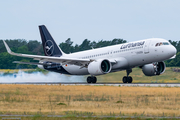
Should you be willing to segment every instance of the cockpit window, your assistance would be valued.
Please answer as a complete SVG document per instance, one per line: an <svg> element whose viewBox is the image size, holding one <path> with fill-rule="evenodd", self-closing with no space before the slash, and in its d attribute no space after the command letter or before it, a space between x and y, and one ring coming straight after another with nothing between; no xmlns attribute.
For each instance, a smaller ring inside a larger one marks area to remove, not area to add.
<svg viewBox="0 0 180 120"><path fill-rule="evenodd" d="M163 42L163 45L169 45L169 43L167 42Z"/></svg>
<svg viewBox="0 0 180 120"><path fill-rule="evenodd" d="M161 43L156 43L155 47L156 45L156 47L159 46L165 45L169 45L169 43L167 42L159 42Z"/></svg>
<svg viewBox="0 0 180 120"><path fill-rule="evenodd" d="M154 46L159 46L159 43L158 43Z"/></svg>

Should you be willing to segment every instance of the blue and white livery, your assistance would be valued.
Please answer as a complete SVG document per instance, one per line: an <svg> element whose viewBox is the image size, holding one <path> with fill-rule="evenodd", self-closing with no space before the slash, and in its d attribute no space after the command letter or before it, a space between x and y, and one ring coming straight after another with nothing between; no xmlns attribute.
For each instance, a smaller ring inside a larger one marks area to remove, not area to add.
<svg viewBox="0 0 180 120"><path fill-rule="evenodd" d="M21 62L17 61L13 62L16 63L38 65L39 68L64 74L75 75L91 75L87 79L87 83L96 83L97 81L96 76L124 70L128 73L122 78L123 83L130 83L134 80L129 75L134 67L138 67L142 68L143 73L147 76L152 76L159 75L165 72L166 65L163 61L174 58L176 55L176 48L170 44L167 40L159 38L153 38L141 40L139 41L122 44L106 47L95 49L80 52L69 54L65 54L59 47L56 43L47 29L43 24L39 28L41 36L43 48L45 56L36 55L32 55L13 53L8 46L5 41L3 41L7 50L9 54L22 57L32 58L35 60L39 60L39 63Z"/></svg>

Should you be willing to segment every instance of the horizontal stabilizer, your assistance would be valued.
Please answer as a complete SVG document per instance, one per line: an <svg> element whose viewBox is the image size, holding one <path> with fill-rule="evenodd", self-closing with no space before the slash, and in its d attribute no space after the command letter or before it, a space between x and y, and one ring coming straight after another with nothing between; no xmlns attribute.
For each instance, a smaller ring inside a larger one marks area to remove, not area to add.
<svg viewBox="0 0 180 120"><path fill-rule="evenodd" d="M42 63L30 62L25 62L17 61L12 62L15 63L24 64L37 65L47 65L47 66L52 64L50 63Z"/></svg>

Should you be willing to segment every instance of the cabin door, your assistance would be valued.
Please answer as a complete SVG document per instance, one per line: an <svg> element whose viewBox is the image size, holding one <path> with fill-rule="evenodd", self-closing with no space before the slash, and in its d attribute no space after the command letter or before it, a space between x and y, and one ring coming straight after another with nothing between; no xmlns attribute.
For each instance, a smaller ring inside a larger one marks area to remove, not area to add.
<svg viewBox="0 0 180 120"><path fill-rule="evenodd" d="M151 42L150 40L146 41L145 40L144 50L144 54L148 54L149 52L150 41Z"/></svg>

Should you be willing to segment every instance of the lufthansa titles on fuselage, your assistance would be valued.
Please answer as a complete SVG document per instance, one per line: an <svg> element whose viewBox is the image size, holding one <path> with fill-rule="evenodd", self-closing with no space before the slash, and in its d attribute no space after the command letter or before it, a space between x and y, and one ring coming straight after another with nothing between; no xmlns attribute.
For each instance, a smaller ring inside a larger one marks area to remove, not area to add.
<svg viewBox="0 0 180 120"><path fill-rule="evenodd" d="M138 46L143 46L145 42L146 41L140 41L142 42L131 43L125 44L127 45L122 45L120 49L124 49Z"/></svg>

